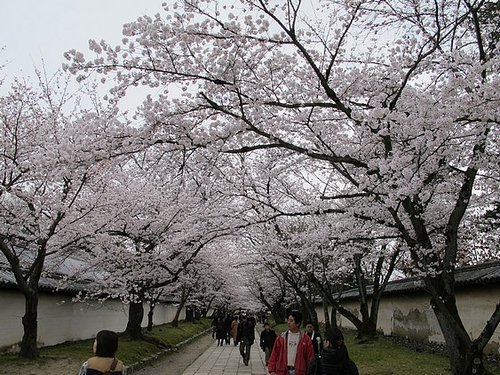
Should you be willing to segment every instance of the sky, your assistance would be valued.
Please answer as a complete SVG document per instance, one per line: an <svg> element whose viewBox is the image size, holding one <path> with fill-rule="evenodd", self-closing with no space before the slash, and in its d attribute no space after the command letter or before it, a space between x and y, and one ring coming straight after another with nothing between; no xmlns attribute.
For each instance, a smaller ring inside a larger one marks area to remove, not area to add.
<svg viewBox="0 0 500 375"><path fill-rule="evenodd" d="M73 49L83 52L85 56L92 57L94 53L89 51L88 44L89 39L104 40L111 46L121 44L123 24L134 21L143 14L152 15L163 12L162 3L172 4L175 0L0 0L0 14L2 18L0 25L0 68L0 82L0 95L6 94L15 78L26 80L33 85L37 84L35 69L44 70L49 78L62 68L62 64L66 62L63 55L66 51ZM156 96L156 92L149 92L142 88L134 88L120 104L120 108L131 111L139 105L148 93ZM311 0L307 0L304 7L312 9ZM102 97L107 93L104 88L100 88ZM75 83L75 89L79 86Z"/></svg>
<svg viewBox="0 0 500 375"><path fill-rule="evenodd" d="M0 60L0 65L6 65L0 71L0 77L4 79L4 85L0 88L3 94L15 77L21 78L34 77L35 67L42 68L42 61L49 76L55 73L61 66L64 61L63 53L73 48L88 53L88 39L94 39L99 40L104 39L111 45L120 44L122 25L132 21L145 14L152 15L162 11L161 3L166 0L0 0L0 12L2 19L0 23Z"/></svg>

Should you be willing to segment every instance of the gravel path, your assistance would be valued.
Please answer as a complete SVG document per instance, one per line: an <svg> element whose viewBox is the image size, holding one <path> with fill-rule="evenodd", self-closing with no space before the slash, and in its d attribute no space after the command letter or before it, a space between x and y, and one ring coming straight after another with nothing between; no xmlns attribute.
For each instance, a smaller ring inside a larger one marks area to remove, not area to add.
<svg viewBox="0 0 500 375"><path fill-rule="evenodd" d="M214 341L211 336L210 332L182 346L178 351L167 354L166 356L156 362L141 369L131 372L134 375L181 375L188 366L192 363L212 345Z"/></svg>

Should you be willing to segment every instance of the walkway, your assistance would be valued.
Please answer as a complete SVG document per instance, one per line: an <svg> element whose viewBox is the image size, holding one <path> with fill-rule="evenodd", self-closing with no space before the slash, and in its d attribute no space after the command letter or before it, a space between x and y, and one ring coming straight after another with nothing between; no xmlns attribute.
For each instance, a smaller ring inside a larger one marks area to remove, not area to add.
<svg viewBox="0 0 500 375"><path fill-rule="evenodd" d="M258 343L258 335L256 332L256 342L251 347L250 361L248 366L245 366L239 352L239 346L234 346L231 341L231 345L217 346L217 340L199 357L183 372L183 375L266 375L267 373L264 363L264 353L260 349Z"/></svg>

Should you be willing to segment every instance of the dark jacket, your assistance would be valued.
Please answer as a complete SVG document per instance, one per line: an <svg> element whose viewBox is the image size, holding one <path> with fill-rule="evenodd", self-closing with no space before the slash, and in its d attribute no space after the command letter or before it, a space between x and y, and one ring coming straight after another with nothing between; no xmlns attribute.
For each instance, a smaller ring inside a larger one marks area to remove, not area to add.
<svg viewBox="0 0 500 375"><path fill-rule="evenodd" d="M240 323L238 327L237 342L241 342L243 338L247 338L251 346L254 343L255 339L255 327L250 320L246 319L243 319Z"/></svg>
<svg viewBox="0 0 500 375"><path fill-rule="evenodd" d="M216 338L219 339L225 339L227 335L224 321L221 319L220 319L217 324L216 327Z"/></svg>
<svg viewBox="0 0 500 375"><path fill-rule="evenodd" d="M337 349L329 348L325 348L322 352L320 357L313 360L308 367L307 375L359 375L358 369L354 362L347 357L341 355Z"/></svg>
<svg viewBox="0 0 500 375"><path fill-rule="evenodd" d="M323 349L323 342L322 337L320 333L316 331L313 331L310 335L307 331L307 333L311 339L313 346L314 352L316 356L320 354Z"/></svg>
<svg viewBox="0 0 500 375"><path fill-rule="evenodd" d="M272 349L277 336L274 330L270 329L269 331L263 330L260 335L260 346L263 350L267 347Z"/></svg>
<svg viewBox="0 0 500 375"><path fill-rule="evenodd" d="M227 333L229 333L231 329L232 319L231 317L227 316L224 321L225 329Z"/></svg>

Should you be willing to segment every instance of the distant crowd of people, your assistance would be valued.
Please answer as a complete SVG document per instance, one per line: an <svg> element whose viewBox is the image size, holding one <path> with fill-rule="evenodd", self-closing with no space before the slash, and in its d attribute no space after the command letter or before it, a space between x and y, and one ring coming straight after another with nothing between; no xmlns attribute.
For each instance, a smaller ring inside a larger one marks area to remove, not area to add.
<svg viewBox="0 0 500 375"><path fill-rule="evenodd" d="M324 338L315 328L311 321L307 321L305 325L305 331L300 330L302 323L302 314L295 310L290 312L287 321L287 331L278 336L268 322L264 323L260 336L260 347L263 351L265 356L265 364L270 375L359 375L357 367L349 357L342 332L336 326L326 330ZM217 346L229 345L231 337L235 346L239 344L239 352L245 365L249 365L251 347L255 341L256 318L249 314L244 314L235 317L215 318L212 323L213 330L212 337L217 339Z"/></svg>

